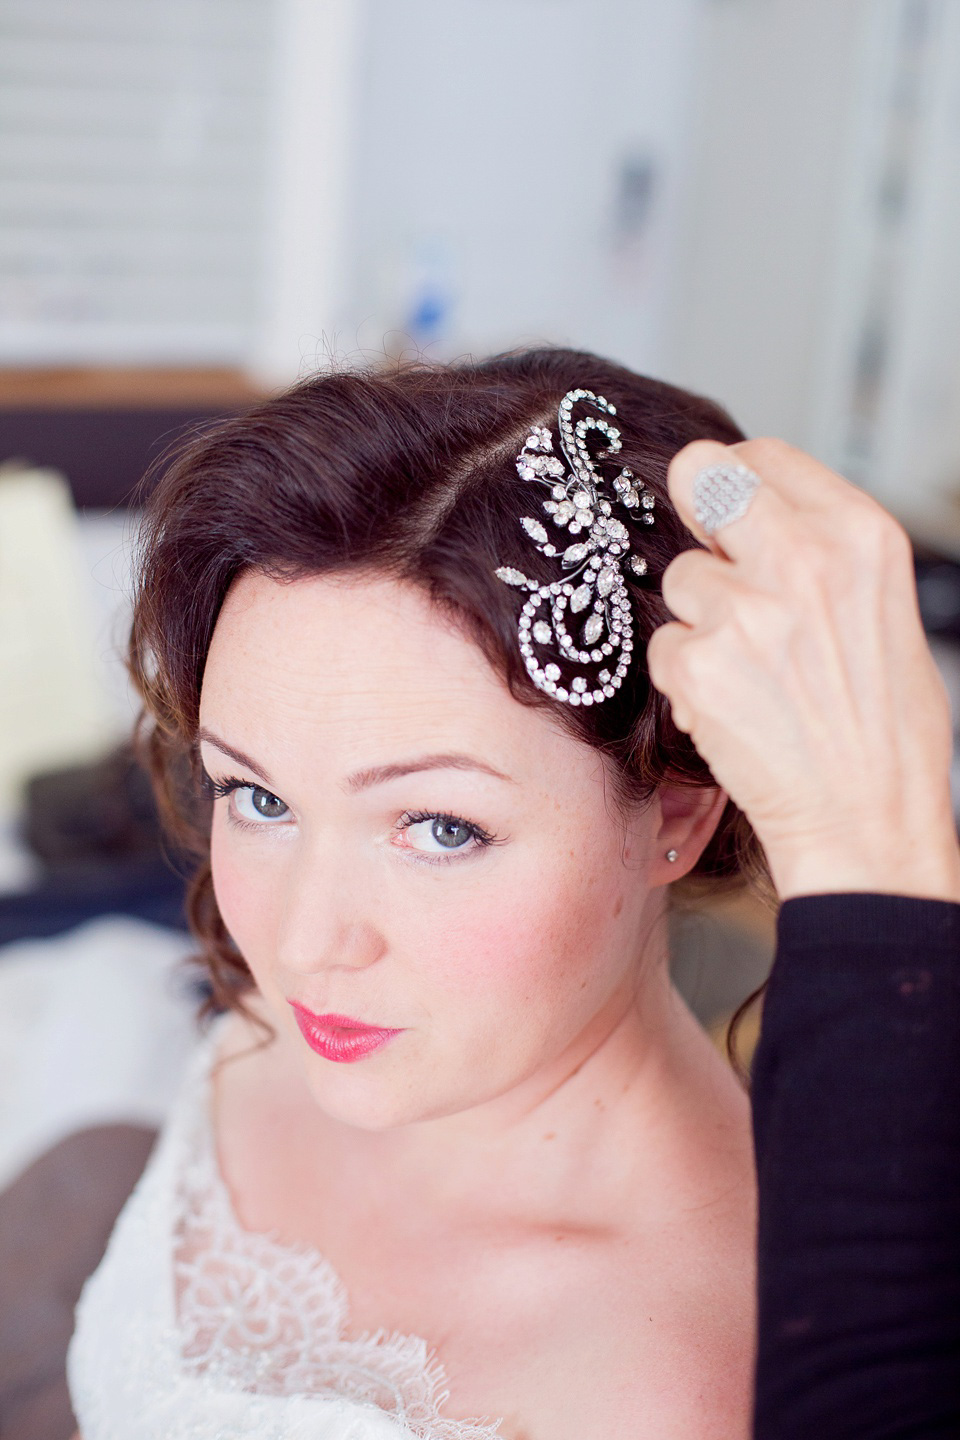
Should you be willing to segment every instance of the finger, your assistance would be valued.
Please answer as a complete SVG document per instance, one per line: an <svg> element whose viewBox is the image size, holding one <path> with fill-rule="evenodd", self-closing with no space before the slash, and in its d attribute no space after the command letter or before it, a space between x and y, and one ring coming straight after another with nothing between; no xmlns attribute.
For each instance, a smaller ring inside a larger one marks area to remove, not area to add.
<svg viewBox="0 0 960 1440"><path fill-rule="evenodd" d="M688 626L716 625L728 613L734 590L741 588L736 567L726 559L700 549L688 549L677 554L666 567L661 578L661 592L664 602L674 616Z"/></svg>
<svg viewBox="0 0 960 1440"><path fill-rule="evenodd" d="M738 467L745 463L737 452L739 447L728 447L712 441L695 441L685 447L670 461L667 478L669 494L684 525L716 556L733 562L780 552L799 513L792 497L782 494L776 483L770 484L764 475L748 467L756 476L759 482L744 513L713 531L708 531L700 518L694 492L695 482L702 472L716 466Z"/></svg>
<svg viewBox="0 0 960 1440"><path fill-rule="evenodd" d="M648 674L654 687L670 701L673 724L677 729L689 734L693 726L693 713L681 692L680 678L681 670L677 657L689 634L688 626L678 622L667 622L656 629L649 638L646 651L646 658Z"/></svg>

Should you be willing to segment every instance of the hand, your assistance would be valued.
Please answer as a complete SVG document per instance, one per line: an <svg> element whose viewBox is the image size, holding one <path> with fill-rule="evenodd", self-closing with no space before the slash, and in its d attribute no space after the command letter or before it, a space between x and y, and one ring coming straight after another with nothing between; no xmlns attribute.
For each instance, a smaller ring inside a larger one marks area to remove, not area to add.
<svg viewBox="0 0 960 1440"><path fill-rule="evenodd" d="M949 783L953 741L949 697L925 638L918 607L910 541L903 527L870 496L804 453L778 440L752 440L728 447L709 441L695 441L676 455L667 473L670 496L685 524L710 550L691 549L676 556L663 573L663 599L677 619L656 629L647 647L651 681L670 699L674 723L690 736L719 784L746 814L764 848L779 896L848 891L880 891L960 901L960 854ZM748 465L762 480L746 514L709 536L694 518L691 487L700 468L723 461Z"/></svg>

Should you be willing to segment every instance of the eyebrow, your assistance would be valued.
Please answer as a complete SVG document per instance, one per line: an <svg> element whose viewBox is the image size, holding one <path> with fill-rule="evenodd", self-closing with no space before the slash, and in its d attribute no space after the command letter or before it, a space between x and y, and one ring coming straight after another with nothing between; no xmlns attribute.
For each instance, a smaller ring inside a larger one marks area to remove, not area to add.
<svg viewBox="0 0 960 1440"><path fill-rule="evenodd" d="M269 786L272 782L266 772L252 759L244 752L228 744L204 726L197 731L197 746L202 742L206 742L213 746L245 768L252 772L259 779Z"/></svg>
<svg viewBox="0 0 960 1440"><path fill-rule="evenodd" d="M365 789L411 774L434 769L451 769L484 773L508 783L516 783L511 777L478 758L463 753L452 752L422 755L409 760L371 767L356 772L346 780L344 787L348 793L357 793ZM266 772L244 752L229 745L203 726L197 733L197 742L205 741L250 771L267 786L273 784Z"/></svg>
<svg viewBox="0 0 960 1440"><path fill-rule="evenodd" d="M372 767L357 772L348 778L345 788L352 793L414 773L434 769L452 769L485 773L508 783L515 783L510 777L480 759L461 753L440 753L421 756L407 761Z"/></svg>

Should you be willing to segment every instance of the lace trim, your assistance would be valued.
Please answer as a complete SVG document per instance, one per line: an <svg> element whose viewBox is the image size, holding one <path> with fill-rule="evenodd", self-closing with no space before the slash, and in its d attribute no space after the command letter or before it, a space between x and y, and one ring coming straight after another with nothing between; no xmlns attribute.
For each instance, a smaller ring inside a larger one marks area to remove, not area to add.
<svg viewBox="0 0 960 1440"><path fill-rule="evenodd" d="M499 1440L501 1421L451 1420L440 1414L449 1397L444 1370L420 1337L379 1331L347 1339L348 1303L345 1288L328 1259L308 1245L282 1242L274 1234L244 1230L238 1219L217 1162L213 1130L211 1066L218 1026L205 1037L198 1074L195 1114L179 1179L179 1206L174 1255L174 1275L183 1362L188 1373L209 1378L225 1388L279 1396L340 1397L384 1411L421 1440Z"/></svg>

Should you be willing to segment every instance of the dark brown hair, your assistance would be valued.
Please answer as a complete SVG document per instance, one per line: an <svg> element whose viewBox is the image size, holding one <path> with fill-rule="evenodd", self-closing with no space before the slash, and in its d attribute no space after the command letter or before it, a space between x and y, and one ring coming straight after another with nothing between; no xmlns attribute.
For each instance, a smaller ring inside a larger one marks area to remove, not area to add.
<svg viewBox="0 0 960 1440"><path fill-rule="evenodd" d="M351 571L375 572L417 584L473 638L520 703L548 706L574 736L607 756L620 803L643 802L664 782L702 787L716 783L689 738L672 724L669 702L651 686L644 662L645 644L655 627L672 618L660 595L660 575L676 553L697 544L670 503L665 486L668 461L696 437L735 443L743 434L715 403L583 352L539 348L469 363L412 365L317 375L186 441L165 468L148 502L141 541L130 652L130 667L145 707L140 732L163 811L177 838L199 858L187 898L190 924L201 945L213 992L200 1014L225 1007L240 1008L253 980L218 913L209 864L209 812L202 800L195 743L204 666L217 616L232 581L249 569L282 579ZM574 708L548 698L532 686L517 645L518 593L494 576L496 566L514 566L543 583L557 579L555 563L538 553L518 522L531 508L531 491L513 463L532 424L555 428L559 400L574 388L590 389L615 404L623 448L618 458L656 494L655 525L640 525L618 506L649 569L642 578L626 572L635 618L635 660L620 690L600 706ZM686 887L726 888L750 881L768 900L771 889L763 853L744 815L730 800Z"/></svg>

